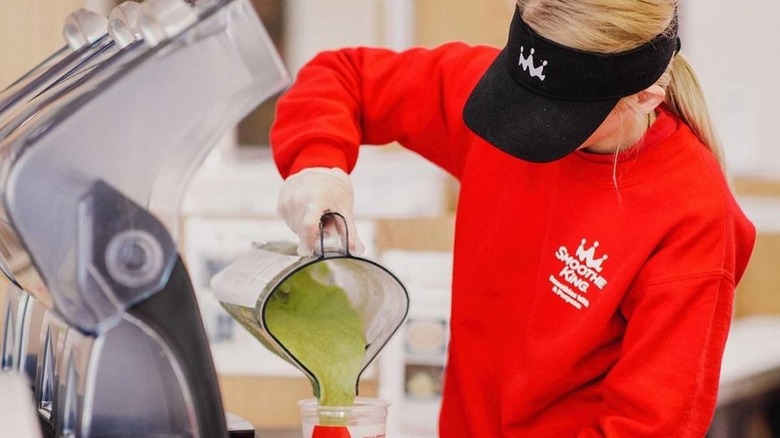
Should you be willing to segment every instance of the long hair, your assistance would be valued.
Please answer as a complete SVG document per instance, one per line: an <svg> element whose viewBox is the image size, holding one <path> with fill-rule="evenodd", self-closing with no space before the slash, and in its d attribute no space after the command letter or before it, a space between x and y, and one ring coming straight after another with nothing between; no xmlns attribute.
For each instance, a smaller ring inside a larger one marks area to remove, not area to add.
<svg viewBox="0 0 780 438"><path fill-rule="evenodd" d="M658 35L668 30L676 15L679 1L673 0L518 0L517 3L525 22L539 34L549 39L570 47L597 53L616 53L632 49L648 42ZM690 64L683 55L678 53L672 60L665 74L657 81L666 91L665 103L676 115L682 119L711 151L724 167L721 145L713 129L707 105L699 82Z"/></svg>

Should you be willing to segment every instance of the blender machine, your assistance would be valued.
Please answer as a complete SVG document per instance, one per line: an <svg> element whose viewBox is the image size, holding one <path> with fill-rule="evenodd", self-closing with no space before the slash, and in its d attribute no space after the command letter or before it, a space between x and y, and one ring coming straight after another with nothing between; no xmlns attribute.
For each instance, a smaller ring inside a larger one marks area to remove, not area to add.
<svg viewBox="0 0 780 438"><path fill-rule="evenodd" d="M11 283L0 311L0 364L3 372L26 376L43 435L61 437L193 437L254 436L254 430L239 418L225 414L205 331L189 277L176 246L179 204L188 181L212 147L252 109L287 86L290 80L270 39L248 0L147 0L143 3L127 2L115 8L107 19L85 11L74 12L65 22L64 33L68 44L0 93L0 268Z"/></svg>

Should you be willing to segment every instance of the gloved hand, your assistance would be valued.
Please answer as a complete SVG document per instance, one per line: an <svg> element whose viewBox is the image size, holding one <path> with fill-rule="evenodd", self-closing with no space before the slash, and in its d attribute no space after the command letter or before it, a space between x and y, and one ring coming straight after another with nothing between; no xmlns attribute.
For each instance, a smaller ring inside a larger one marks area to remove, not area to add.
<svg viewBox="0 0 780 438"><path fill-rule="evenodd" d="M340 213L344 218L348 231L349 251L357 256L364 253L365 247L358 237L353 214L353 192L349 175L339 168L318 168L305 169L287 178L281 188L278 200L278 211L292 231L298 235L299 241L297 252L301 256L311 256L315 249L319 250L320 218L326 213ZM345 236L344 223L338 218L335 222L335 228L341 236ZM324 228L326 234L329 228Z"/></svg>

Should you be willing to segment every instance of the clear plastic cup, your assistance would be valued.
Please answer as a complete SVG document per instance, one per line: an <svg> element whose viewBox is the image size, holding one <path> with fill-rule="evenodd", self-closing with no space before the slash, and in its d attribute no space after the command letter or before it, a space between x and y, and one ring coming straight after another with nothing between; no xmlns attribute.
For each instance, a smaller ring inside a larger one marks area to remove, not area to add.
<svg viewBox="0 0 780 438"><path fill-rule="evenodd" d="M335 407L331 406L319 406L317 399L306 399L298 402L301 415L303 438L385 438L387 410L389 403L381 399L357 397L352 406Z"/></svg>

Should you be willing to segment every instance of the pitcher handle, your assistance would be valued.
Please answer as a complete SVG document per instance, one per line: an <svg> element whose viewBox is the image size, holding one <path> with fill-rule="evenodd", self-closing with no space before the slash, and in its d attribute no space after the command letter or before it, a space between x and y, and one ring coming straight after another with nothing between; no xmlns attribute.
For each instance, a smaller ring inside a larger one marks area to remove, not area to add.
<svg viewBox="0 0 780 438"><path fill-rule="evenodd" d="M343 215L337 212L326 211L320 218L319 227L320 249L320 257L324 257L325 253L325 247L324 230L327 225L338 219L334 218L336 217L340 218L344 225L344 233L343 238L344 247L337 250L344 253L345 256L351 256L349 249L349 231L346 219ZM337 234L340 234L337 226L334 224Z"/></svg>

